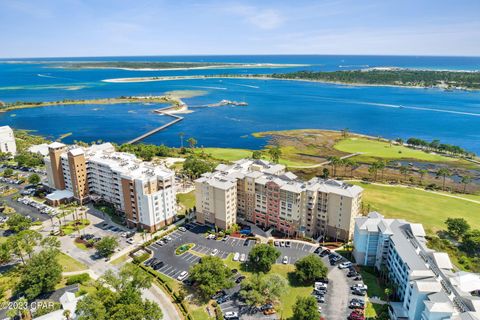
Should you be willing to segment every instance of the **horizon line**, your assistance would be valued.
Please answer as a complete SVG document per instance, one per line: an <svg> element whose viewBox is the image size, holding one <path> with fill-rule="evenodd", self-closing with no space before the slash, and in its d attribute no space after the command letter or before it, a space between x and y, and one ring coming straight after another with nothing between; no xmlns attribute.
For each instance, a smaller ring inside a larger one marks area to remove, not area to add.
<svg viewBox="0 0 480 320"><path fill-rule="evenodd" d="M258 53L254 54L177 54L155 55L108 55L86 56L58 56L16 57L0 57L0 60L9 60L32 59L47 59L70 58L105 58L138 57L194 57L217 56L229 56L233 57L252 56L360 56L383 57L432 57L455 58L480 58L480 55L465 55L421 54L344 54L338 53L340 54L302 53L292 54L270 53Z"/></svg>

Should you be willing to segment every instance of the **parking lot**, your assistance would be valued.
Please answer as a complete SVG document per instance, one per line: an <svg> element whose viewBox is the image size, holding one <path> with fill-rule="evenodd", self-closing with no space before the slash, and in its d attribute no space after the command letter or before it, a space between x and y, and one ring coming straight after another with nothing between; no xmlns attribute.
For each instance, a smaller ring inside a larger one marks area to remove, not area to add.
<svg viewBox="0 0 480 320"><path fill-rule="evenodd" d="M209 239L204 235L210 228L191 223L186 231L177 230L167 236L171 239L165 244L154 243L150 247L154 253L154 257L162 262L156 270L175 280L183 272L189 270L191 266L199 262L200 258L199 253L203 255L210 255L215 249L217 252L216 256L225 259L231 254L239 253L247 255L253 246L253 240L246 245L244 239L230 237L226 241ZM339 269L337 265L348 260L343 259L338 261L336 265L331 266L328 255L322 258L329 271L328 276L329 282L324 303L319 304L322 308L322 314L328 319L346 319L351 311L348 307L351 298L364 299L364 297L356 296L351 293L350 287L356 283L361 283L361 281L356 281L352 278L347 277L348 269ZM259 310L247 306L238 299L238 293L241 285L237 283L235 287L224 291L228 299L219 303L222 312L236 312L241 315L241 319L278 319L276 314L267 317ZM314 252L319 246L296 240L279 242L273 242L281 254L276 263L283 263L284 257L288 257L285 263L292 264L303 257ZM175 249L181 245L194 242L194 247L182 255L175 255Z"/></svg>

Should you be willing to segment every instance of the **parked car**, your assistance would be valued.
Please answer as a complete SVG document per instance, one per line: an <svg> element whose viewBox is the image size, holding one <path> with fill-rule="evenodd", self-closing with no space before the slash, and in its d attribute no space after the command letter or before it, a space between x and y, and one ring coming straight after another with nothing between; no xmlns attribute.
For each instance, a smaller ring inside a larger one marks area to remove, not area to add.
<svg viewBox="0 0 480 320"><path fill-rule="evenodd" d="M160 262L157 262L153 265L152 266L153 269L156 270L160 269L165 265L163 261L158 261Z"/></svg>
<svg viewBox="0 0 480 320"><path fill-rule="evenodd" d="M227 235L223 237L222 241L227 241L229 238L229 236Z"/></svg>
<svg viewBox="0 0 480 320"><path fill-rule="evenodd" d="M245 262L246 260L246 256L243 252L240 256L239 262L240 261L241 262Z"/></svg>
<svg viewBox="0 0 480 320"><path fill-rule="evenodd" d="M231 319L238 319L238 314L237 312L229 311L224 313L224 319L230 320Z"/></svg>
<svg viewBox="0 0 480 320"><path fill-rule="evenodd" d="M219 291L211 297L214 300L216 300L224 296L225 294L226 296L226 292L223 290L221 290Z"/></svg>
<svg viewBox="0 0 480 320"><path fill-rule="evenodd" d="M278 247L280 245L279 242L280 241L274 241L274 246Z"/></svg>
<svg viewBox="0 0 480 320"><path fill-rule="evenodd" d="M188 275L189 275L187 271L183 271L179 274L181 275L178 275L177 280L182 281L188 277Z"/></svg>
<svg viewBox="0 0 480 320"><path fill-rule="evenodd" d="M291 242L290 241L286 241L285 243L285 247L291 247Z"/></svg>
<svg viewBox="0 0 480 320"><path fill-rule="evenodd" d="M209 254L212 256L216 256L217 255L219 250L215 248L216 249L212 249L214 250Z"/></svg>
<svg viewBox="0 0 480 320"><path fill-rule="evenodd" d="M235 283L239 284L240 283L247 277L244 276L239 276L235 281Z"/></svg>
<svg viewBox="0 0 480 320"><path fill-rule="evenodd" d="M238 261L240 257L240 253L238 252L236 252L233 257L232 260L234 261Z"/></svg>
<svg viewBox="0 0 480 320"><path fill-rule="evenodd" d="M280 247L284 247L285 246L285 242L284 241L280 241Z"/></svg>
<svg viewBox="0 0 480 320"><path fill-rule="evenodd" d="M348 261L346 262L341 263L338 267L340 269L344 269L348 268L352 266L352 263Z"/></svg>
<svg viewBox="0 0 480 320"><path fill-rule="evenodd" d="M178 230L180 230L181 232L185 232L188 230L184 227L179 227Z"/></svg>
<svg viewBox="0 0 480 320"><path fill-rule="evenodd" d="M284 256L282 260L283 265L284 264L288 264L288 256Z"/></svg>
<svg viewBox="0 0 480 320"><path fill-rule="evenodd" d="M243 245L246 246L250 245L249 244L249 241L251 240L247 239L245 240Z"/></svg>

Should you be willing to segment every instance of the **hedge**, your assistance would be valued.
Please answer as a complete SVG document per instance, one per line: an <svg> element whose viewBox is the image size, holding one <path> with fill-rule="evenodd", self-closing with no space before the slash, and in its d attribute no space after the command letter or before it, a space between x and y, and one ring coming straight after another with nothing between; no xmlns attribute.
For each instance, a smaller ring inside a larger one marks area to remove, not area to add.
<svg viewBox="0 0 480 320"><path fill-rule="evenodd" d="M66 285L79 284L83 284L88 281L90 280L90 275L87 273L83 273L75 275L74 275L67 277Z"/></svg>

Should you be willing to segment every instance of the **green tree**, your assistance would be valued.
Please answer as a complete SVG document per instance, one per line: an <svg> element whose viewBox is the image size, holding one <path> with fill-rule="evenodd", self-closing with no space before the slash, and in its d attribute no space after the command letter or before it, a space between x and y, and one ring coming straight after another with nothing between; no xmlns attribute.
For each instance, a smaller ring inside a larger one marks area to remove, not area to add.
<svg viewBox="0 0 480 320"><path fill-rule="evenodd" d="M449 169L444 167L445 168L440 168L437 172L437 177L442 177L442 190L445 190L446 177L452 176L451 175L451 173Z"/></svg>
<svg viewBox="0 0 480 320"><path fill-rule="evenodd" d="M254 150L252 153L252 159L261 159L262 155L262 151L258 150Z"/></svg>
<svg viewBox="0 0 480 320"><path fill-rule="evenodd" d="M39 175L35 173L29 176L28 181L30 184L34 184L35 185L39 183L40 183L41 179Z"/></svg>
<svg viewBox="0 0 480 320"><path fill-rule="evenodd" d="M8 241L6 242L0 243L0 265L10 262L12 258L12 249L9 242ZM0 297L1 299L1 295L0 293Z"/></svg>
<svg viewBox="0 0 480 320"><path fill-rule="evenodd" d="M13 169L9 168L6 168L3 172L4 177L9 177L13 176L14 172Z"/></svg>
<svg viewBox="0 0 480 320"><path fill-rule="evenodd" d="M423 180L426 174L428 174L428 170L424 169L420 169L418 172L420 176L420 184L423 184Z"/></svg>
<svg viewBox="0 0 480 320"><path fill-rule="evenodd" d="M43 159L41 155L34 153L33 153L26 151L20 151L14 158L14 159L18 164L20 166L30 167L34 167L41 166L43 163Z"/></svg>
<svg viewBox="0 0 480 320"><path fill-rule="evenodd" d="M472 181L472 177L468 175L464 175L463 177L462 175L461 182L464 186L463 191L463 193L467 193L466 192L467 185L471 183Z"/></svg>
<svg viewBox="0 0 480 320"><path fill-rule="evenodd" d="M285 293L288 285L287 280L279 274L269 274L257 273L242 282L240 294L245 300L248 305L259 305L267 303L275 303L279 301L281 295Z"/></svg>
<svg viewBox="0 0 480 320"><path fill-rule="evenodd" d="M7 221L7 225L10 231L11 230L17 233L21 231L29 229L31 227L32 223L31 219L28 218L18 213L14 213L10 215L8 220Z"/></svg>
<svg viewBox="0 0 480 320"><path fill-rule="evenodd" d="M318 279L327 277L328 269L324 264L322 260L318 255L314 254L310 254L302 258L295 263L295 269L296 267L295 275L299 282L304 283L312 284Z"/></svg>
<svg viewBox="0 0 480 320"><path fill-rule="evenodd" d="M118 242L116 238L112 236L106 236L96 243L95 247L98 253L99 254L103 257L108 257L112 255L117 247L118 247Z"/></svg>
<svg viewBox="0 0 480 320"><path fill-rule="evenodd" d="M16 288L17 293L25 296L28 300L32 300L42 293L53 291L61 279L62 269L61 265L58 263L57 258L58 251L46 249L34 254L33 254L24 267L21 272L20 282Z"/></svg>
<svg viewBox="0 0 480 320"><path fill-rule="evenodd" d="M89 294L78 302L76 311L79 320L107 320L111 319L128 320L158 320L162 319L162 312L158 305L147 300L142 299L141 290L151 287L151 278L149 274L145 273L137 267L127 263L118 274L110 270L101 277L97 283L97 290L93 293Z"/></svg>
<svg viewBox="0 0 480 320"><path fill-rule="evenodd" d="M279 163L279 160L282 154L281 148L278 146L273 146L268 149L268 153L272 162L277 163Z"/></svg>
<svg viewBox="0 0 480 320"><path fill-rule="evenodd" d="M56 237L52 236L50 236L43 238L41 241L41 245L45 248L53 249L58 248L56 249L60 248L61 244L60 240Z"/></svg>
<svg viewBox="0 0 480 320"><path fill-rule="evenodd" d="M330 175L330 172L328 168L323 168L321 177L324 179L328 179Z"/></svg>
<svg viewBox="0 0 480 320"><path fill-rule="evenodd" d="M445 222L447 229L448 232L453 238L458 239L462 238L470 230L470 226L468 222L463 218L447 218Z"/></svg>
<svg viewBox="0 0 480 320"><path fill-rule="evenodd" d="M260 244L253 247L249 254L248 261L250 268L258 272L262 272L266 273L270 271L271 267L280 256L280 252L276 248L271 246L267 244Z"/></svg>
<svg viewBox="0 0 480 320"><path fill-rule="evenodd" d="M203 299L207 300L214 294L220 290L226 288L230 288L234 285L231 278L232 276L231 270L224 264L223 260L215 256L207 256L202 258L201 262L190 268L190 279L196 283L196 287L200 295Z"/></svg>
<svg viewBox="0 0 480 320"><path fill-rule="evenodd" d="M320 314L318 310L317 300L312 296L307 297L297 297L296 302L293 307L293 313L292 320L315 320L320 319Z"/></svg>
<svg viewBox="0 0 480 320"><path fill-rule="evenodd" d="M196 146L198 142L195 138L191 137L188 139L187 140L187 141L189 145L189 147L192 149L196 147L194 146Z"/></svg>
<svg viewBox="0 0 480 320"><path fill-rule="evenodd" d="M25 257L27 254L30 258L37 244L40 239L41 239L41 235L37 232L32 230L23 230L17 234L8 238L7 239L7 243L10 248L12 253L19 257L25 265Z"/></svg>
<svg viewBox="0 0 480 320"><path fill-rule="evenodd" d="M372 163L374 164L371 164L368 170L368 171L372 177L375 182L377 180L378 168L377 163Z"/></svg>
<svg viewBox="0 0 480 320"><path fill-rule="evenodd" d="M470 253L471 254L480 254L480 230L475 229L469 232L465 235L463 236L461 248L466 252Z"/></svg>
<svg viewBox="0 0 480 320"><path fill-rule="evenodd" d="M330 163L332 167L332 174L335 178L336 175L336 171L337 167L338 166L340 162L340 158L336 156L330 156L332 157L328 157L328 159L327 159Z"/></svg>
<svg viewBox="0 0 480 320"><path fill-rule="evenodd" d="M200 159L195 156L190 156L184 161L183 166L183 173L193 179L197 178L204 173L213 171L215 167L215 164L207 160Z"/></svg>
<svg viewBox="0 0 480 320"><path fill-rule="evenodd" d="M404 176L404 180L407 180L407 176L410 170L411 169L407 166L402 165L399 169L400 173Z"/></svg>

